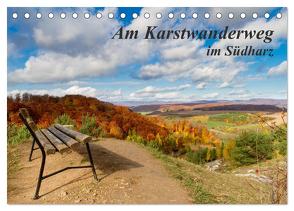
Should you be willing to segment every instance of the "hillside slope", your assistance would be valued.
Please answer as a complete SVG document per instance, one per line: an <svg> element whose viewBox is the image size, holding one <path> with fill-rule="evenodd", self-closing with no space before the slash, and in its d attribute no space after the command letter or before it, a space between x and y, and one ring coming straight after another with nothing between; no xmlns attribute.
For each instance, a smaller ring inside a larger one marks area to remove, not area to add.
<svg viewBox="0 0 294 211"><path fill-rule="evenodd" d="M22 124L18 114L20 108L24 107L28 109L34 120L41 127L46 127L54 122L57 117L65 113L75 120L79 129L83 116L87 114L91 116L94 115L98 124L107 134L112 130L119 131L120 137L117 138L125 138L130 130L134 130L141 136L145 138L159 134L163 136L167 134L167 130L153 123L150 119L132 111L128 108L123 106L116 106L110 103L102 102L95 98L87 97L79 95L69 95L62 97L55 97L46 95L42 96L37 96L25 94L21 97L13 98L8 97L8 115L7 113L8 123L13 123Z"/></svg>
<svg viewBox="0 0 294 211"><path fill-rule="evenodd" d="M249 177L239 176L234 171L222 172L216 172L208 170L206 167L200 165L196 165L183 159L173 157L163 154L160 152L151 148L148 148L151 153L157 158L161 160L166 167L170 172L172 176L179 180L189 191L194 203L201 204L272 204L271 195L272 191L270 183L257 181ZM253 166L249 166L245 168L252 170L250 167L255 168Z"/></svg>

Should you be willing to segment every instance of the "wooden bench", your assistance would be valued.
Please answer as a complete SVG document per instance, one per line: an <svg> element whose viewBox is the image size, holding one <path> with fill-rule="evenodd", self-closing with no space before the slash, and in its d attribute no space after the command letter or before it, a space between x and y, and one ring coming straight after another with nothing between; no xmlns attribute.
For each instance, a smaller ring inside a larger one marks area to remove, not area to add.
<svg viewBox="0 0 294 211"><path fill-rule="evenodd" d="M21 108L19 111L19 115L21 119L26 126L33 138L33 141L29 157L29 161L31 161L34 150L40 149L42 154L42 158L36 190L33 199L37 199L40 198L39 193L41 185L42 180L66 170L70 169L83 168L91 168L93 173L94 179L98 181L90 149L89 142L93 141L93 137L78 132L65 127L59 124L56 124L46 129L38 129L26 108ZM53 154L58 153L56 152L62 153L67 152L75 148L81 144L85 144L87 151L89 159L90 165L82 166L70 166L49 174L43 176L46 159L46 155ZM35 144L37 144L39 148L35 148Z"/></svg>

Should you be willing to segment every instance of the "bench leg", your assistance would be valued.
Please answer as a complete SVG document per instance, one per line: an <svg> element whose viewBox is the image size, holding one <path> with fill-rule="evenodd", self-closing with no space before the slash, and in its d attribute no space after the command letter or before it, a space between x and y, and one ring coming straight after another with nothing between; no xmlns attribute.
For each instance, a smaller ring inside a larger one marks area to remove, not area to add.
<svg viewBox="0 0 294 211"><path fill-rule="evenodd" d="M97 177L94 164L91 153L89 143L86 143L87 152L88 152L89 159L92 169L93 175L95 180L99 181L99 179Z"/></svg>
<svg viewBox="0 0 294 211"><path fill-rule="evenodd" d="M40 198L39 193L41 185L41 183L43 179L43 174L45 165L46 157L46 152L45 154L44 150L41 150L42 154L42 158L41 165L40 169L39 174L37 185L35 194L33 198L35 201L35 199L39 199Z"/></svg>
<svg viewBox="0 0 294 211"><path fill-rule="evenodd" d="M32 161L32 155L34 150L35 140L36 139L33 139L33 143L32 144L29 158L29 162Z"/></svg>

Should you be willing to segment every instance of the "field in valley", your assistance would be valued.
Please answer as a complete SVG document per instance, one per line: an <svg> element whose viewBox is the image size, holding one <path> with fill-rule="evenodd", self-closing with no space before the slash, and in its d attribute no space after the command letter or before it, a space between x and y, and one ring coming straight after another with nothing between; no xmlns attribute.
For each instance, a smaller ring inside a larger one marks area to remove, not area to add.
<svg viewBox="0 0 294 211"><path fill-rule="evenodd" d="M215 112L207 112L197 113L197 115L193 114L193 111L189 116L187 112L186 115L179 114L179 115L174 114L169 116L167 115L162 116L167 122L188 121L194 126L200 126L198 125L206 126L210 130L214 132L218 137L225 141L226 140L234 137L240 133L245 130L258 130L260 127L260 116L265 118L268 123L276 122L278 124L282 124L281 112L253 112L231 111L219 111Z"/></svg>

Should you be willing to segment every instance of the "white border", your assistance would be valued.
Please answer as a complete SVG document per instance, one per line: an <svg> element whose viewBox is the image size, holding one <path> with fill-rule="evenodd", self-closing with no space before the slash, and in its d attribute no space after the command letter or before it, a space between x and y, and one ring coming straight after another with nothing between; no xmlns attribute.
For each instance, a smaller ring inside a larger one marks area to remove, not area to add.
<svg viewBox="0 0 294 211"><path fill-rule="evenodd" d="M248 0L244 1L228 0L224 0L220 1L216 0L195 1L189 0L151 0L147 1L139 0L126 0L122 1L112 0L81 0L77 1L67 0L50 1L40 0L2 0L0 3L0 56L0 97L1 95L0 104L1 105L0 112L0 173L0 205L1 209L25 209L36 210L42 209L49 210L57 208L66 209L70 208L76 210L87 208L88 209L100 209L138 210L169 209L173 210L186 209L218 210L222 208L228 210L241 210L254 209L259 210L263 209L270 210L276 209L283 210L293 209L294 200L293 195L293 169L291 165L293 164L293 155L291 154L293 150L293 141L294 141L292 121L293 117L292 110L293 98L288 94L288 110L289 119L288 142L288 158L289 162L288 167L288 195L288 205L281 206L279 205L268 206L262 205L240 205L236 206L222 205L202 205L182 206L180 207L175 205L171 206L116 206L88 206L84 205L78 206L41 206L43 207L30 205L22 206L7 205L7 178L6 174L7 170L6 153L6 128L7 109L6 107L7 85L7 7L91 7L95 6L112 7L167 7L242 7L288 7L288 20L289 24L288 35L288 60L290 60L288 63L288 90L294 90L293 75L294 67L292 64L292 59L294 46L291 37L294 36L293 30L292 15L294 8L292 4L293 0L275 1L277 0Z"/></svg>

